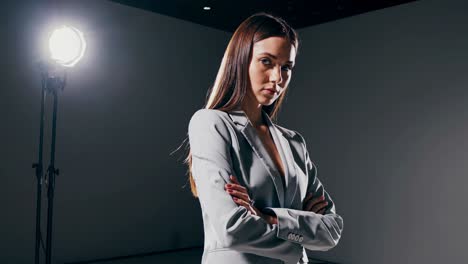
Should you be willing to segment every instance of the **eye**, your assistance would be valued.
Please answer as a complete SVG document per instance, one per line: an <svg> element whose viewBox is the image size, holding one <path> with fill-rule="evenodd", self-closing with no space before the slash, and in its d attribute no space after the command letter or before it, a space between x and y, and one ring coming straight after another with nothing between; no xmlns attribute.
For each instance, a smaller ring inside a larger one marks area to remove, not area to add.
<svg viewBox="0 0 468 264"><path fill-rule="evenodd" d="M292 70L292 66L290 65L286 65L282 67L282 69L288 71Z"/></svg>
<svg viewBox="0 0 468 264"><path fill-rule="evenodd" d="M270 65L271 63L270 59L266 58L263 58L259 60L263 63L262 64L266 65Z"/></svg>

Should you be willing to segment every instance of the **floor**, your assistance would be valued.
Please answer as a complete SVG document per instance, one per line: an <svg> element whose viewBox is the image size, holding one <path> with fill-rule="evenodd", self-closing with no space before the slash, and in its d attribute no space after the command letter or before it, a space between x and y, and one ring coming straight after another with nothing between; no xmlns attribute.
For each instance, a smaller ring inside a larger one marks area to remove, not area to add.
<svg viewBox="0 0 468 264"><path fill-rule="evenodd" d="M137 264L170 264L177 263L192 264L197 264L201 263L202 252L203 253L201 248L192 248L194 249L189 249L169 252L150 254L138 256L125 257L121 258L116 258L101 260L72 263L75 264ZM338 263L333 263L309 258L309 264L336 264Z"/></svg>
<svg viewBox="0 0 468 264"><path fill-rule="evenodd" d="M148 256L134 257L126 259L117 260L100 262L93 262L99 264L149 264L155 264L153 263L162 264L187 263L187 264L196 263L201 263L202 249L192 249L190 250L185 250L181 251L158 254Z"/></svg>

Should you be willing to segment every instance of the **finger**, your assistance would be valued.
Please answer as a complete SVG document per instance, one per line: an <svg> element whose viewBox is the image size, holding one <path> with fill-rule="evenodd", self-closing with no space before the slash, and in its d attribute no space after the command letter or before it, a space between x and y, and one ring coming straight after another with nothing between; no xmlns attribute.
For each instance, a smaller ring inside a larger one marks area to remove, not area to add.
<svg viewBox="0 0 468 264"><path fill-rule="evenodd" d="M236 184L226 184L226 188L229 189L233 189L241 192L248 193L246 188L243 186Z"/></svg>
<svg viewBox="0 0 468 264"><path fill-rule="evenodd" d="M248 209L249 209L248 207L250 206L247 202L241 199L239 199L235 197L233 197L233 201L237 204L241 206L246 207Z"/></svg>
<svg viewBox="0 0 468 264"><path fill-rule="evenodd" d="M307 200L313 197L313 193L311 192L309 193L308 193L304 200Z"/></svg>
<svg viewBox="0 0 468 264"><path fill-rule="evenodd" d="M314 204L313 201L309 200L304 206L304 210L306 211L310 211Z"/></svg>
<svg viewBox="0 0 468 264"><path fill-rule="evenodd" d="M326 208L324 208L317 213L318 214L324 214Z"/></svg>
<svg viewBox="0 0 468 264"><path fill-rule="evenodd" d="M247 202L243 200L239 199L238 200L235 196L233 199L235 203L246 208L248 210L253 214L257 214L250 204Z"/></svg>
<svg viewBox="0 0 468 264"><path fill-rule="evenodd" d="M314 205L311 209L311 211L316 212L317 212L328 205L328 202L327 201L323 201L323 202L318 203Z"/></svg>
<svg viewBox="0 0 468 264"><path fill-rule="evenodd" d="M323 208L325 208L328 204L328 202L326 201L319 203L312 207L311 211L316 212L317 212Z"/></svg>
<svg viewBox="0 0 468 264"><path fill-rule="evenodd" d="M313 206L317 203L321 201L322 201L320 196L318 197L316 197L312 199L309 199L304 205L304 210L309 211L310 211Z"/></svg>
<svg viewBox="0 0 468 264"><path fill-rule="evenodd" d="M306 211L310 211L313 206L318 203L325 201L325 197L322 195L323 196L319 196L312 199L310 201L307 209L309 209Z"/></svg>
<svg viewBox="0 0 468 264"><path fill-rule="evenodd" d="M315 202L318 202L324 199L324 195L314 196L314 194L313 193L310 193L305 197L304 201L314 199Z"/></svg>
<svg viewBox="0 0 468 264"><path fill-rule="evenodd" d="M234 198L232 199L239 205L244 207L250 211L253 215L261 216L263 214L254 206L249 204L248 202Z"/></svg>
<svg viewBox="0 0 468 264"><path fill-rule="evenodd" d="M313 211L313 207L323 202L327 202L325 200L319 199L313 199L311 200L307 203L306 208L305 210L308 211Z"/></svg>
<svg viewBox="0 0 468 264"><path fill-rule="evenodd" d="M235 190L229 189L227 191L231 196L239 198L245 201L249 202L250 200L249 196L245 193L240 192Z"/></svg>
<svg viewBox="0 0 468 264"><path fill-rule="evenodd" d="M302 205L303 203L303 208L301 209L306 210L308 204L310 199L313 197L313 193L308 193L304 199Z"/></svg>
<svg viewBox="0 0 468 264"><path fill-rule="evenodd" d="M312 208L315 204L313 200L310 200L306 203L305 208L304 210L307 211L311 211Z"/></svg>
<svg viewBox="0 0 468 264"><path fill-rule="evenodd" d="M325 196L323 195L319 195L321 196L318 196L312 199L317 203L325 200Z"/></svg>
<svg viewBox="0 0 468 264"><path fill-rule="evenodd" d="M231 182L232 180L235 184L239 184L240 185L239 181L236 179L238 178L233 175L230 176Z"/></svg>

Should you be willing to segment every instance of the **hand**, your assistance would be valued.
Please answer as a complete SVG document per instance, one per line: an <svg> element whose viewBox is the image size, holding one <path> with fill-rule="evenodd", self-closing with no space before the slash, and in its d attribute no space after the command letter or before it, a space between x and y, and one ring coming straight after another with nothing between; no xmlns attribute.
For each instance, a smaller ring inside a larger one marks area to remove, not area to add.
<svg viewBox="0 0 468 264"><path fill-rule="evenodd" d="M248 209L252 214L256 215L260 215L261 213L260 211L253 206L247 190L244 186L240 185L240 184L235 176L231 175L230 177L231 183L226 184L225 186L225 190L227 191L229 195L231 195L235 203Z"/></svg>
<svg viewBox="0 0 468 264"><path fill-rule="evenodd" d="M305 198L303 204L303 210L307 211L311 211L316 213L319 214L324 214L324 213L328 204L327 200L326 202L324 195L313 198L313 193L309 193Z"/></svg>
<svg viewBox="0 0 468 264"><path fill-rule="evenodd" d="M247 190L244 186L240 185L240 184L235 176L230 175L231 183L225 185L226 191L232 196L235 203L246 208L248 210L253 214L259 216L269 223L272 224L277 224L277 220L276 216L267 215L263 213L255 207L252 203Z"/></svg>

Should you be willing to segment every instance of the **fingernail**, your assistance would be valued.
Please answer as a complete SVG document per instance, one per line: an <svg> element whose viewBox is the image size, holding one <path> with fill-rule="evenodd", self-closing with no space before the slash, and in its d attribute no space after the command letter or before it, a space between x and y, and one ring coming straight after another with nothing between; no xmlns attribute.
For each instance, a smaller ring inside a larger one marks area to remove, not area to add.
<svg viewBox="0 0 468 264"><path fill-rule="evenodd" d="M226 190L230 193L232 193L234 191L230 189Z"/></svg>
<svg viewBox="0 0 468 264"><path fill-rule="evenodd" d="M233 186L230 184L226 184L226 185L228 188Z"/></svg>

